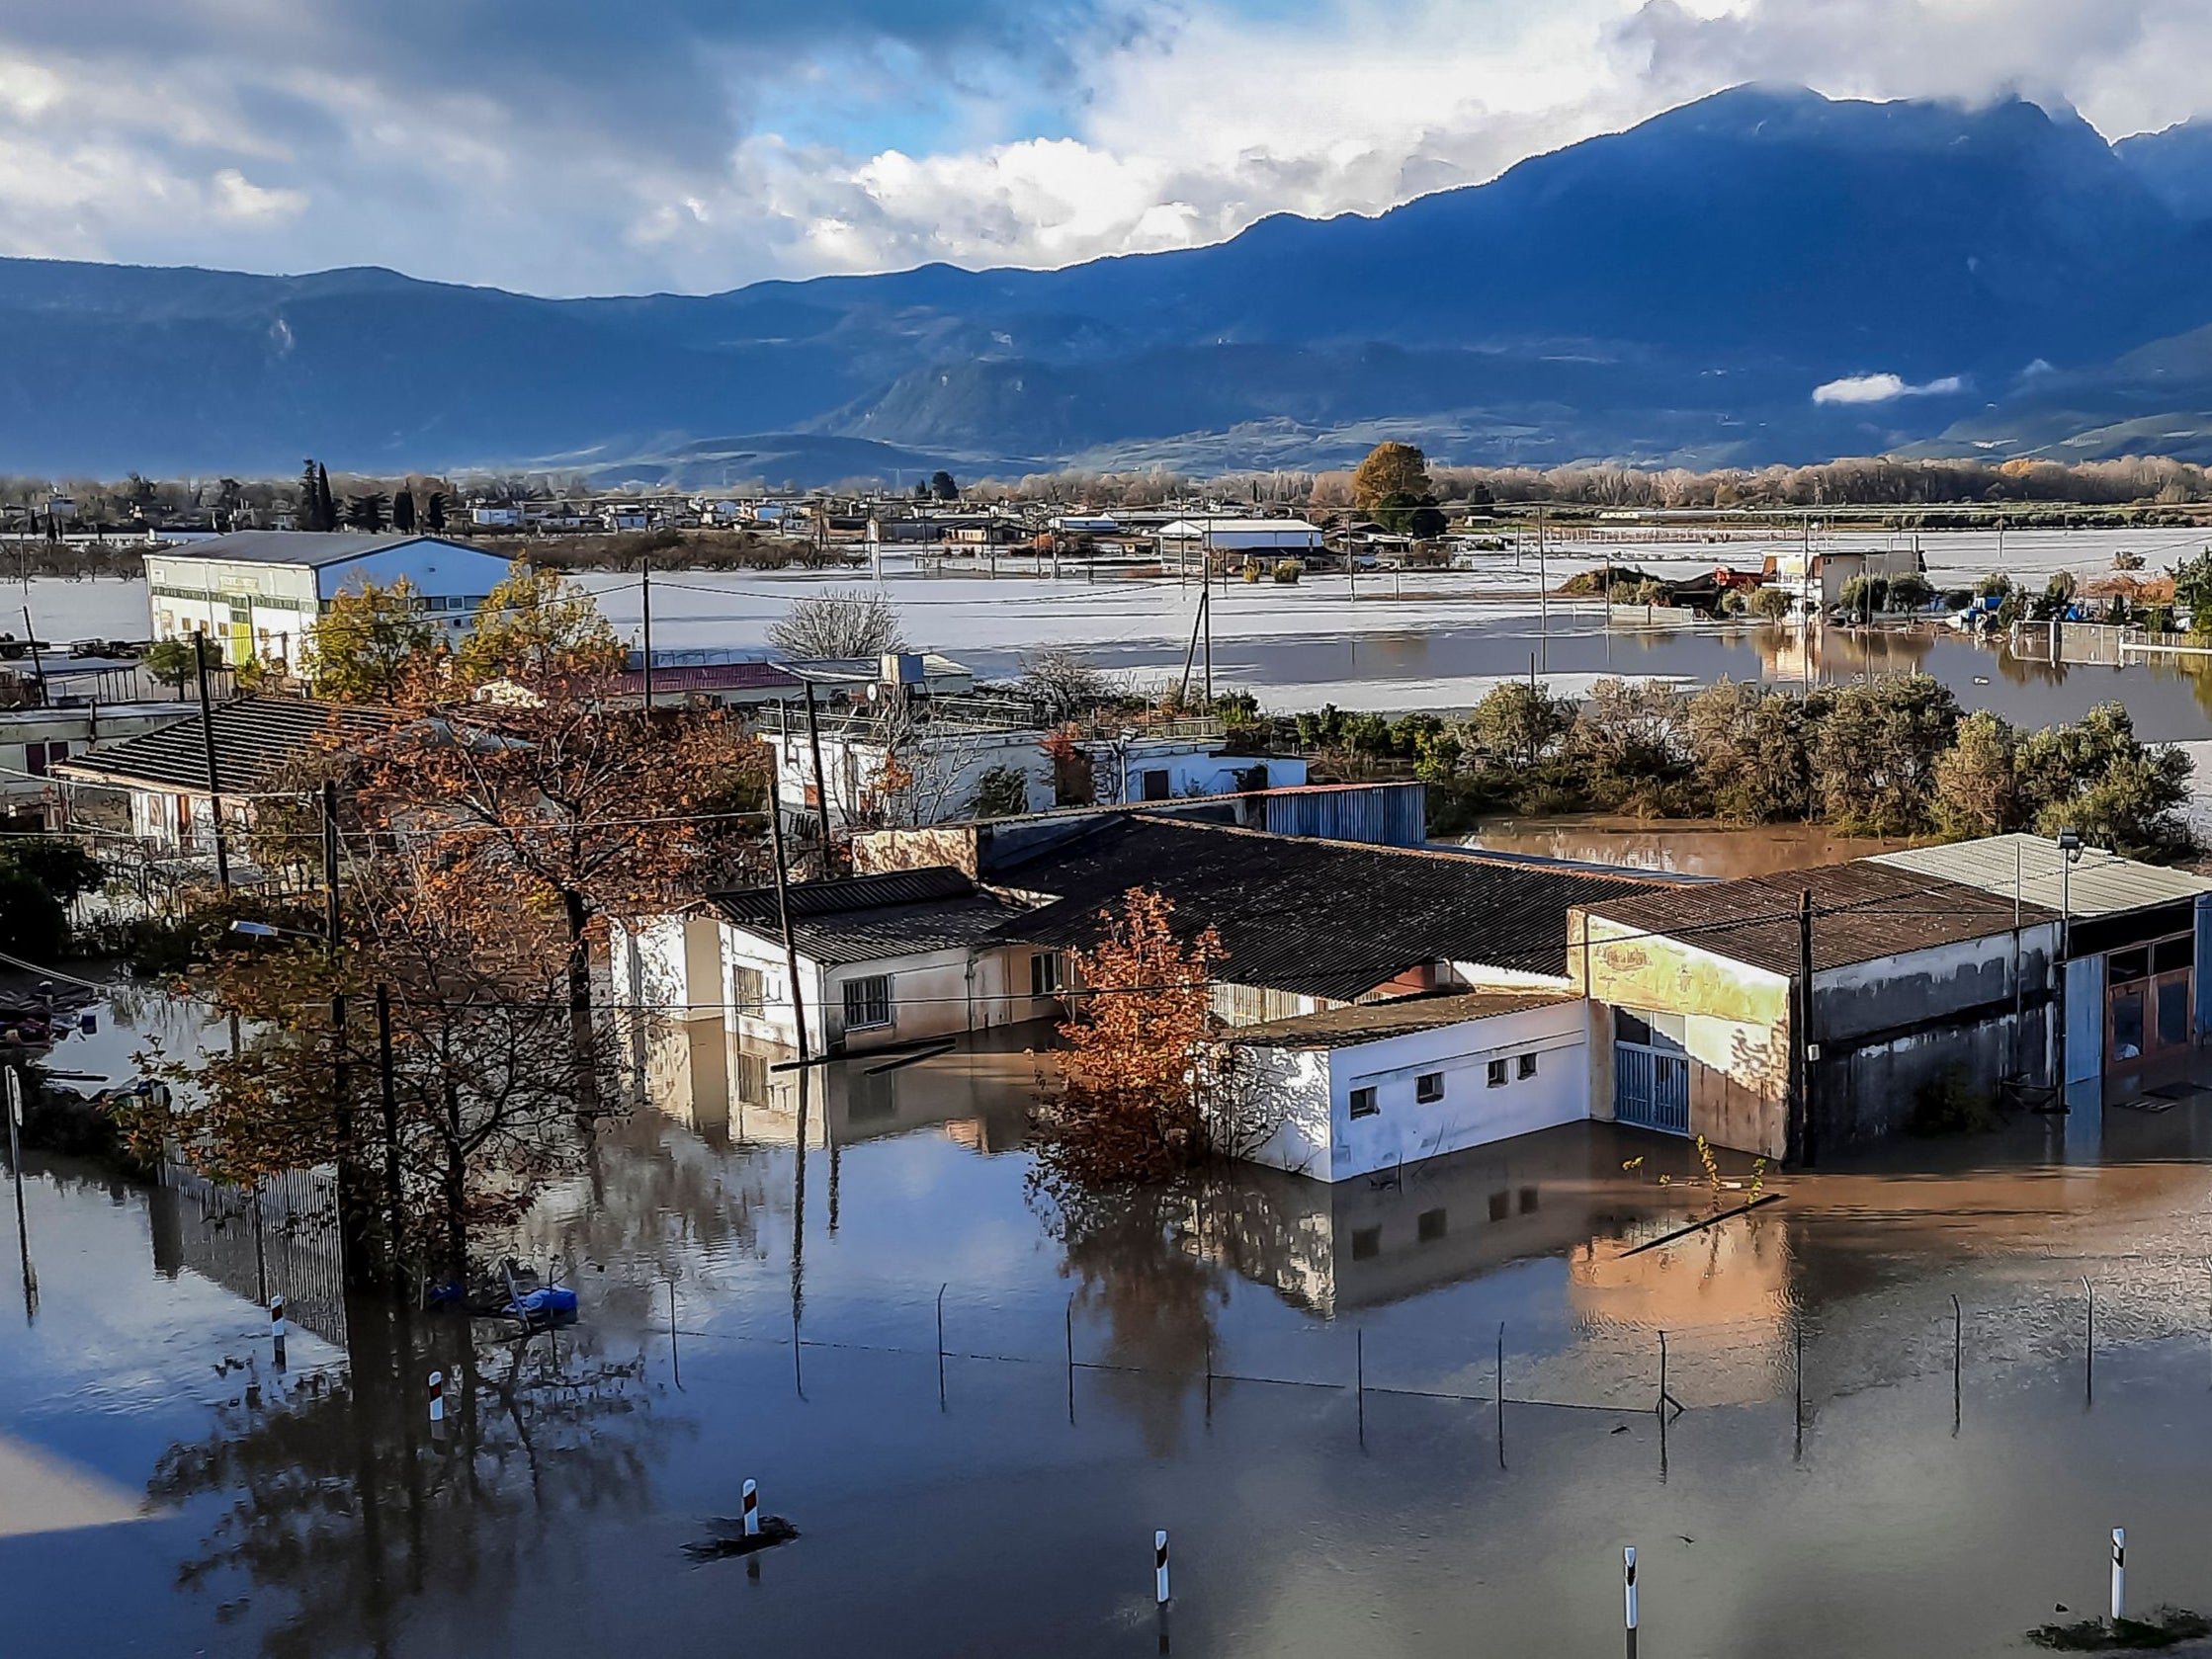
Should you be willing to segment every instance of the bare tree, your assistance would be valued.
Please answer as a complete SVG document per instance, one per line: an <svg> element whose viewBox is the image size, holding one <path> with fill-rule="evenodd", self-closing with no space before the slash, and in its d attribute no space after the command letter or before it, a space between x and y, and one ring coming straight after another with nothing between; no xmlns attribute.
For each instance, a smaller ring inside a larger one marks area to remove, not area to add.
<svg viewBox="0 0 2212 1659"><path fill-rule="evenodd" d="M1045 724L1057 726L1108 700L1114 689L1106 676L1078 654L1061 647L1023 655L1017 691L1039 709Z"/></svg>
<svg viewBox="0 0 2212 1659"><path fill-rule="evenodd" d="M863 589L832 590L795 600L787 616L769 628L768 642L790 657L801 659L870 657L904 650L905 644L896 611L886 596Z"/></svg>

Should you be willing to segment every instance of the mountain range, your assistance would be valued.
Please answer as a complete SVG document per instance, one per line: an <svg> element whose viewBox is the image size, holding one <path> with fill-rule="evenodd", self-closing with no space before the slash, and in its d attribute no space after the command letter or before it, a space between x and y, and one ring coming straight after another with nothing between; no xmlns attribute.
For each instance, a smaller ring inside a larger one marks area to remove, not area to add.
<svg viewBox="0 0 2212 1659"><path fill-rule="evenodd" d="M1408 437L1444 460L1552 464L1586 458L1707 466L1882 453L2212 457L2212 128L2194 124L2109 143L2074 112L2011 99L1984 107L1830 100L1801 88L1745 85L1374 216L1269 217L1218 246L1097 260L1056 271L953 269L757 284L719 294L558 299L423 282L372 267L293 277L0 259L0 470L64 474L290 471L305 454L350 470L557 464L611 479L714 484L1161 462L1199 469L1345 464L1382 437Z"/></svg>

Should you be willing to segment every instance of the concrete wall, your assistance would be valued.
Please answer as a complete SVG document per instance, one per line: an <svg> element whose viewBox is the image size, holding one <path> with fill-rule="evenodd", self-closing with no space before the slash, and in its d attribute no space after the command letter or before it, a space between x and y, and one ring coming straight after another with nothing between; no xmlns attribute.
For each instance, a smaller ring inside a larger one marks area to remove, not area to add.
<svg viewBox="0 0 2212 1659"><path fill-rule="evenodd" d="M1676 939L1653 936L1577 911L1570 917L1569 972L1594 999L1617 1009L1684 1015L1684 1045L1689 1055L1689 1130L1718 1145L1777 1158L1787 1153L1791 1040L1790 977L1742 963Z"/></svg>
<svg viewBox="0 0 2212 1659"><path fill-rule="evenodd" d="M1588 1012L1577 1000L1334 1048L1240 1048L1239 1063L1251 1067L1243 1112L1280 1127L1246 1157L1252 1161L1339 1182L1589 1117ZM1355 1120L1350 1115L1350 1092L1366 1086L1377 1089L1377 1113ZM1435 1072L1443 1076L1443 1099L1423 1104L1416 1099L1416 1078ZM1489 1060L1507 1061L1506 1082L1491 1088L1486 1080ZM1520 1078L1517 1063L1524 1054L1536 1057L1537 1076Z"/></svg>

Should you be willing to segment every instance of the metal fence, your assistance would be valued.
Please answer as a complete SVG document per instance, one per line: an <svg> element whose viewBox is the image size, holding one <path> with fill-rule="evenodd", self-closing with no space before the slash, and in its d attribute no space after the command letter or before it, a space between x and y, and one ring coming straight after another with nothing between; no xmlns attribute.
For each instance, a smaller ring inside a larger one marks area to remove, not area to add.
<svg viewBox="0 0 2212 1659"><path fill-rule="evenodd" d="M157 1230L156 1250L263 1307L277 1294L286 1298L288 1319L337 1346L346 1343L346 1319L335 1167L323 1166L272 1176L249 1188L215 1182L174 1162L161 1171L161 1186L168 1197L166 1241Z"/></svg>

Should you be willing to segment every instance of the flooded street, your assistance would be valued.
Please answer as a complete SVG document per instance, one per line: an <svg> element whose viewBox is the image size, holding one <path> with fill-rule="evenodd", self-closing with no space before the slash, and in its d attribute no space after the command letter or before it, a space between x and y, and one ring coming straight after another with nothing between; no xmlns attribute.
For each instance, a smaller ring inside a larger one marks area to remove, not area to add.
<svg viewBox="0 0 2212 1659"><path fill-rule="evenodd" d="M1583 1124L1337 1189L1258 1170L1063 1209L1032 1191L1021 1121L1036 1066L1021 1050L950 1055L878 1076L833 1066L803 1110L729 1077L711 1037L659 1067L666 1108L609 1127L591 1172L539 1206L521 1253L571 1265L584 1306L577 1327L532 1339L356 1304L324 1335L295 1326L286 1372L273 1372L252 1257L192 1200L33 1157L27 1190L39 1307L0 1307L0 1566L11 1589L9 1651L90 1654L812 1653L1155 1652L1150 1533L1173 1534L1172 1650L1217 1655L1615 1651L1620 1545L1641 1548L1644 1652L1660 1655L2004 1654L2057 1604L2097 1605L2109 1527L2128 1526L2135 1596L2212 1605L2199 1509L2212 1444L2212 1275L2205 1264L2212 1097L1887 1149L1881 1163L1777 1177L1756 1212L1638 1250L1752 1191L1754 1172L1733 1157L1710 1193L1685 1142ZM801 1537L743 1560L691 1561L747 1477ZM445 1430L428 1423L424 1377L447 1373ZM1677 1417L1658 1416L1661 1332ZM2087 1369L2085 1278L2095 1289L2095 1360Z"/></svg>

